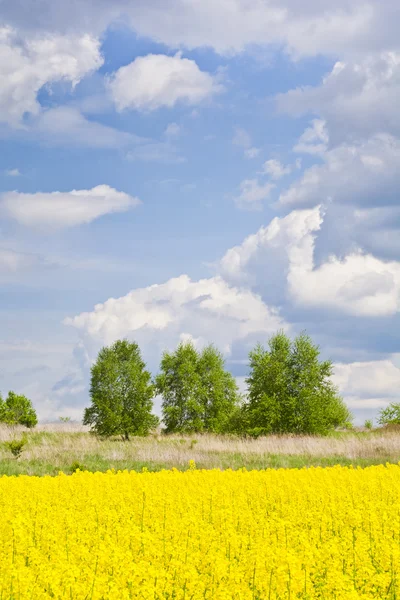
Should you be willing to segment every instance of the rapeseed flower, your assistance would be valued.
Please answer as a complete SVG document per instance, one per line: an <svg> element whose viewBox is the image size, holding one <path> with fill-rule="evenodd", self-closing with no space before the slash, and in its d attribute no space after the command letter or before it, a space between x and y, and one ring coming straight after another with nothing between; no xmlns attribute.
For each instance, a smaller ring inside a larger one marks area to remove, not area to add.
<svg viewBox="0 0 400 600"><path fill-rule="evenodd" d="M136 598L146 600L290 600L333 599L342 600L392 599L399 597L400 555L400 466L390 465L358 469L337 467L294 470L241 471L198 470L192 462L188 471L80 473L71 476L43 477L0 477L0 600L34 599L119 600Z"/></svg>

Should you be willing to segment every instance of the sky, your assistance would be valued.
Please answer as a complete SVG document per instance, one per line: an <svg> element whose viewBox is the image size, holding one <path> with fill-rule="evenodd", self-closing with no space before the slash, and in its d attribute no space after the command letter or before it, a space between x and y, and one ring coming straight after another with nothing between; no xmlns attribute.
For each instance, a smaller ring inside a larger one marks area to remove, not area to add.
<svg viewBox="0 0 400 600"><path fill-rule="evenodd" d="M190 339L199 348L212 342L223 351L227 366L244 392L249 350L282 328L292 337L305 330L321 348L321 355L334 361L334 381L358 422L377 417L379 410L399 398L400 382L400 59L400 5L394 0L187 0L37 0L0 0L0 388L4 396L10 388L31 398L41 420L80 419L89 399L90 366L101 347L123 337L138 342L150 370L156 375L162 352Z"/></svg>

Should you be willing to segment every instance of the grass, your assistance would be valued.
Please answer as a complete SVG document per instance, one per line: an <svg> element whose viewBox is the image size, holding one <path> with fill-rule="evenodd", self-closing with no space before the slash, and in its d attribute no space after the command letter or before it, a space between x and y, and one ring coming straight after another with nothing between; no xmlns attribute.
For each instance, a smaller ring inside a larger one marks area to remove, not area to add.
<svg viewBox="0 0 400 600"><path fill-rule="evenodd" d="M254 440L210 435L174 436L153 435L146 438L134 438L127 443L119 439L99 440L79 424L62 424L40 425L33 431L26 431L27 442L20 457L15 459L5 444L14 439L20 439L25 430L18 428L0 427L0 475L55 475L60 471L71 474L75 462L89 471L124 470L141 470L146 467L149 471L174 468L186 471L190 460L194 460L198 468L208 468L234 469L297 468L312 466L352 465L363 467L389 462L396 463L400 461L400 433L396 431L382 431L341 432L325 438L308 436L271 436Z"/></svg>

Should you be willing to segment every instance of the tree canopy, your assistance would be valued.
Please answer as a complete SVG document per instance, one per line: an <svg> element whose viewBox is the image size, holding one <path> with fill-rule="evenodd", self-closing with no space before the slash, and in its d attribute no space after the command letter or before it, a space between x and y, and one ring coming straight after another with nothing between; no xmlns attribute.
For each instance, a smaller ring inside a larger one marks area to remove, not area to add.
<svg viewBox="0 0 400 600"><path fill-rule="evenodd" d="M146 435L158 425L158 418L152 414L153 400L155 390L151 380L151 375L142 359L138 345L127 340L119 340L109 347L104 347L100 350L96 362L91 369L91 384L90 388L91 406L85 409L83 423L91 426L93 431L101 436L121 435L124 439L128 439L132 435Z"/></svg>
<svg viewBox="0 0 400 600"><path fill-rule="evenodd" d="M5 402L0 395L0 422L1 422L11 425L22 425L29 428L35 427L38 421L36 413L30 400L26 396L17 394L10 390Z"/></svg>
<svg viewBox="0 0 400 600"><path fill-rule="evenodd" d="M224 360L222 354L212 345L206 347L200 353L190 341L180 344L174 352L164 352L161 362L161 372L155 379L157 390L163 397L162 408L164 425L166 433L177 432L209 432L220 433L224 431L231 415L239 401L239 395L235 379L225 368Z"/></svg>
<svg viewBox="0 0 400 600"><path fill-rule="evenodd" d="M299 335L293 341L282 331L270 338L267 350L259 344L250 354L250 374L247 379L248 389L248 401L244 408L248 422L249 434L262 435L273 433L324 434L337 427L346 425L353 418L330 379L333 371L332 361L326 360L321 362L319 349L306 334Z"/></svg>

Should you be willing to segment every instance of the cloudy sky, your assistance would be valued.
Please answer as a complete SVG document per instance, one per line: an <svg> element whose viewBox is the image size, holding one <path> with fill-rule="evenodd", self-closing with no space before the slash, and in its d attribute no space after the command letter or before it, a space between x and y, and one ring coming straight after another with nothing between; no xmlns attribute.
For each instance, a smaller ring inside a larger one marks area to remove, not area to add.
<svg viewBox="0 0 400 600"><path fill-rule="evenodd" d="M151 370L156 373L161 351L189 338L200 346L212 341L225 352L228 367L243 387L249 349L283 327L291 336L305 329L335 363L335 380L359 424L399 397L400 383L400 63L400 8L396 0L157 0L0 0L0 320L0 387L4 395L9 388L31 397L42 419L79 418L88 400L88 372L100 346L125 336L138 341Z"/></svg>

